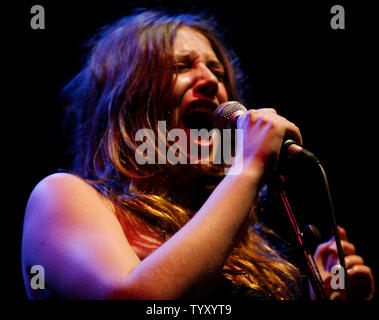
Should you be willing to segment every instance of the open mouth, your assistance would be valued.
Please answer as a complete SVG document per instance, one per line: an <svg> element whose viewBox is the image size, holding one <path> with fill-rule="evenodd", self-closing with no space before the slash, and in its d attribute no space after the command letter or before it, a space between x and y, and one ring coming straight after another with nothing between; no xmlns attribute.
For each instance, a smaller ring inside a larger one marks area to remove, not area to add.
<svg viewBox="0 0 379 320"><path fill-rule="evenodd" d="M197 102L194 102L187 106L183 114L182 119L183 125L188 129L196 129L198 130L205 129L209 131L214 128L213 121L213 113L216 108L217 107L215 103L206 101L201 101Z"/></svg>
<svg viewBox="0 0 379 320"><path fill-rule="evenodd" d="M196 145L204 147L210 147L214 143L212 135L207 134L214 128L213 119L213 114L217 106L214 102L205 100L197 100L187 105L183 113L182 118L182 123L184 126L190 144L193 143ZM202 130L200 129L204 129L207 131Z"/></svg>
<svg viewBox="0 0 379 320"><path fill-rule="evenodd" d="M202 129L206 129L209 131L213 128L212 119L212 115L208 113L206 113L202 111L194 111L192 112L184 115L183 118L183 123L186 128L191 129L195 129L199 130Z"/></svg>

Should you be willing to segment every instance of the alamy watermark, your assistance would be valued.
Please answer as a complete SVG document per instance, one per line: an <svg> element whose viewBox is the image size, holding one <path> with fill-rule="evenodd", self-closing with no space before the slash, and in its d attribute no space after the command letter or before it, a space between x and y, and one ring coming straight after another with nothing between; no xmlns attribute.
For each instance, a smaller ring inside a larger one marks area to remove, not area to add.
<svg viewBox="0 0 379 320"><path fill-rule="evenodd" d="M34 30L45 30L45 8L41 5L33 5L30 10L30 12L32 15L30 22L30 27ZM330 18L330 25L333 30L345 29L345 8L341 5L333 5L330 10L330 13L334 15Z"/></svg>
<svg viewBox="0 0 379 320"><path fill-rule="evenodd" d="M45 289L45 271L43 266L41 265L33 265L30 270L30 274L34 274L35 275L31 277L30 283L30 287L35 290L41 289Z"/></svg>
<svg viewBox="0 0 379 320"><path fill-rule="evenodd" d="M332 267L330 271L330 272L335 275L331 278L331 282L330 284L331 288L335 290L342 289L342 290L345 289L345 272L344 268L340 265L337 264Z"/></svg>
<svg viewBox="0 0 379 320"><path fill-rule="evenodd" d="M45 10L43 6L41 5L35 5L31 7L30 13L33 14L33 15L30 21L30 26L33 30L44 29L45 29Z"/></svg>
<svg viewBox="0 0 379 320"><path fill-rule="evenodd" d="M335 5L333 6L332 7L330 13L334 14L333 15L330 22L330 25L333 30L344 29L345 29L345 10L343 6L341 5Z"/></svg>
<svg viewBox="0 0 379 320"><path fill-rule="evenodd" d="M239 149L238 144L233 141L237 141L242 144L243 140L242 129L224 129L221 131L216 128L210 130L204 129L193 129L187 130L176 128L167 131L166 121L158 121L158 137L154 134L153 130L144 128L137 131L135 135L135 140L141 142L135 152L135 160L139 165L152 164L169 164L173 165L180 164L211 164L219 164L232 165L234 166L225 168L225 172L232 175L241 173L243 168L242 161L236 161L233 151L242 153L240 159L243 157L243 148ZM168 148L167 147L167 142L173 142Z"/></svg>

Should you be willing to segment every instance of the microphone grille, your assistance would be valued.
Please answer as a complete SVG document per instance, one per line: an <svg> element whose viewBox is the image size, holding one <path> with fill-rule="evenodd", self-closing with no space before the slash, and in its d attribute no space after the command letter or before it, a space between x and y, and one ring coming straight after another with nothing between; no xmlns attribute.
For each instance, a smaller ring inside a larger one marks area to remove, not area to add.
<svg viewBox="0 0 379 320"><path fill-rule="evenodd" d="M235 123L238 117L239 116L247 112L247 109L240 103L236 101L230 101L222 103L214 112L213 117L213 123L215 127L220 129L227 128L231 128L235 127Z"/></svg>

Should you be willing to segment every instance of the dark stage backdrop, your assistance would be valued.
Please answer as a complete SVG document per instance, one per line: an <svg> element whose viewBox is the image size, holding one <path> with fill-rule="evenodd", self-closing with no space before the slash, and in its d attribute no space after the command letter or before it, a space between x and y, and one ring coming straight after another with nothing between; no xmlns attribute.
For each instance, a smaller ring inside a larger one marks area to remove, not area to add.
<svg viewBox="0 0 379 320"><path fill-rule="evenodd" d="M159 5L171 8L205 8L216 15L219 22L229 30L225 37L239 57L251 88L245 98L250 108L274 107L283 115L298 125L302 131L305 146L319 157L329 178L338 224L346 228L350 240L356 245L357 251L376 274L377 217L378 213L377 196L378 171L377 158L377 99L373 98L377 90L378 74L373 68L377 60L377 51L374 47L374 12L369 3L343 4L345 11L345 30L333 30L330 25L332 2L308 1L264 1L256 2L235 0L221 2L205 1L144 1L139 3L148 7ZM22 227L25 207L29 196L35 185L44 177L66 167L68 159L63 153L67 141L61 134L62 115L57 102L57 95L64 84L79 71L85 56L82 44L99 28L130 12L132 6L128 1L118 2L109 0L94 3L90 1L23 1L8 12L14 21L11 25L10 42L11 62L5 67L10 67L11 100L2 107L11 112L11 116L3 118L3 124L6 129L3 159L7 163L3 167L7 178L6 201L11 199L11 206L3 213L12 219L12 232L10 256L12 274L9 288L16 299L26 299L23 287L20 258ZM289 170L289 179L292 184L291 198L302 226L311 223L319 227L324 239L329 238L331 226L328 209L317 172L305 164ZM34 30L30 27L31 7L37 3L45 8L45 30ZM284 213L272 213L267 219L267 224L278 225L278 232L291 232L279 222L285 219Z"/></svg>

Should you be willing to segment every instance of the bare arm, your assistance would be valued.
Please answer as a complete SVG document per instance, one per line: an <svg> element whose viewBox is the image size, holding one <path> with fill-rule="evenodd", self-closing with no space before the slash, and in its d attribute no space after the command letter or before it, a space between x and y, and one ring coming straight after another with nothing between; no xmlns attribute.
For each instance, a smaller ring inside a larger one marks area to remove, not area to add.
<svg viewBox="0 0 379 320"><path fill-rule="evenodd" d="M250 210L254 199L251 195L256 193L257 184L250 177L236 176L228 176L223 180L197 214L178 232L168 241L136 267L126 279L126 286L128 290L124 293L127 297L136 298L148 298L158 296L164 299L174 299L180 297L190 289L193 283L199 280L208 283L214 273L219 271L223 265L236 233Z"/></svg>
<svg viewBox="0 0 379 320"><path fill-rule="evenodd" d="M239 141L242 152L238 153L236 159L243 162L243 171L238 175L229 175L225 177L194 217L179 231L153 253L142 261L135 254L126 239L120 225L115 217L100 199L96 192L79 179L64 175L52 176L38 186L31 196L26 213L23 244L25 260L28 264L40 264L45 266L47 282L63 297L78 298L173 299L179 298L190 292L199 280L210 281L215 273L219 272L233 243L233 239L249 212L253 203L263 176L272 169L278 156L283 137L289 133L301 140L300 134L295 126L279 116L272 110L261 110L249 113L239 121L239 127L244 130L245 140Z"/></svg>

